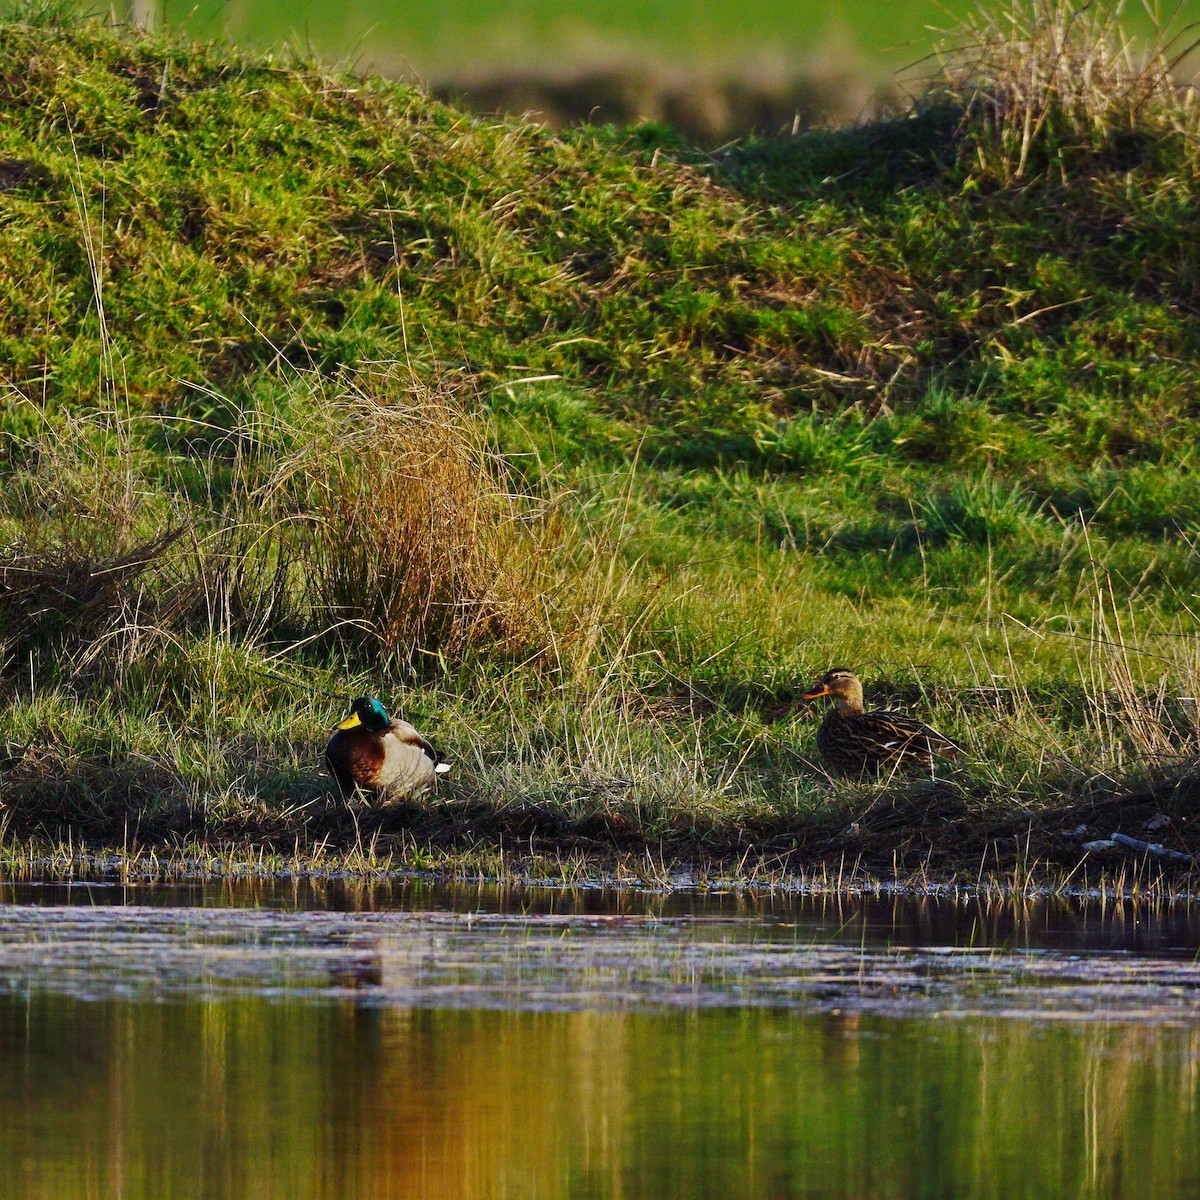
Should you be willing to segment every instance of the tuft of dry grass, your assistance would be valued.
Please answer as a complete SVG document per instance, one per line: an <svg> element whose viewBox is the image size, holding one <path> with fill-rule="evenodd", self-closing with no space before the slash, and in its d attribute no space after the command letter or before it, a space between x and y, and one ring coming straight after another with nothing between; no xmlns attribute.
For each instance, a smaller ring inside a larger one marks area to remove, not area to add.
<svg viewBox="0 0 1200 1200"><path fill-rule="evenodd" d="M553 624L560 604L569 609L561 571L555 575L558 534L550 503L518 494L506 486L486 422L455 392L392 365L334 383L298 375L282 412L253 414L213 441L206 496L187 498L186 480L147 475L135 455L112 455L111 417L75 417L60 429L40 428L36 457L16 478L0 509L0 644L8 663L24 662L31 652L67 653L78 668L102 657L108 663L129 661L156 641L190 629L249 645L280 639L335 641L377 663L388 659L412 664L425 654L456 659L469 651L502 658L552 656L557 642Z"/></svg>
<svg viewBox="0 0 1200 1200"><path fill-rule="evenodd" d="M933 88L934 98L962 105L980 169L997 171L1006 182L1014 182L1078 154L1128 153L1130 139L1173 132L1194 138L1200 125L1200 108L1196 88L1186 80L1200 42L1192 25L1175 32L1157 23L1149 40L1136 35L1123 19L1124 3L1111 5L1068 0L1016 0L1004 6L979 5L939 50L943 76Z"/></svg>
<svg viewBox="0 0 1200 1200"><path fill-rule="evenodd" d="M322 397L288 453L248 501L283 517L281 546L292 561L311 624L411 664L421 653L457 657L472 649L502 656L545 654L552 646L550 603L557 589L552 577L553 533L545 505L507 490L485 424L451 388L429 383L404 367L392 366L357 375L336 392Z"/></svg>
<svg viewBox="0 0 1200 1200"><path fill-rule="evenodd" d="M140 478L116 417L94 415L39 422L37 439L25 463L9 476L0 510L0 661L23 668L31 655L70 655L81 668L103 655L110 663L125 663L191 607L189 579L179 548L188 523Z"/></svg>
<svg viewBox="0 0 1200 1200"><path fill-rule="evenodd" d="M9 547L0 559L0 625L8 654L21 658L50 642L57 642L59 648L82 649L87 662L104 649L111 653L115 642L124 642L127 650L131 639L121 636L146 627L147 620L158 627L171 622L172 610L181 607L179 594L163 597L145 612L143 578L160 563L184 531L176 528L144 540L122 554L98 558L61 543L44 550L28 551L18 545Z"/></svg>

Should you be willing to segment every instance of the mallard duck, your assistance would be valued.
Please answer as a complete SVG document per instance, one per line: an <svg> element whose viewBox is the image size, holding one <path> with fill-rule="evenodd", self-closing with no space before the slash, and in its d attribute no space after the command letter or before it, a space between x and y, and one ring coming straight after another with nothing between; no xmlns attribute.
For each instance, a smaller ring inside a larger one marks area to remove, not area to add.
<svg viewBox="0 0 1200 1200"><path fill-rule="evenodd" d="M377 698L360 697L353 701L350 714L339 723L325 749L326 763L344 796L360 789L376 794L411 795L430 787L437 776L450 769L424 737L406 721L391 718Z"/></svg>
<svg viewBox="0 0 1200 1200"><path fill-rule="evenodd" d="M830 695L833 706L822 721L817 734L817 743L823 764L832 771L846 775L877 773L884 768L902 770L920 766L931 771L933 756L956 757L964 752L958 745L929 726L905 714L883 710L864 712L863 686L852 670L836 668L826 673L802 698L809 701Z"/></svg>

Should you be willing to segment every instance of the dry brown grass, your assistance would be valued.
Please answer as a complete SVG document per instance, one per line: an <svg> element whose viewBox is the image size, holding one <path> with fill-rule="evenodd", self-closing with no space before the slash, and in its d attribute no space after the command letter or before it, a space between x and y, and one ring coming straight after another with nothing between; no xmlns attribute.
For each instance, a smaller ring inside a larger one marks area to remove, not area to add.
<svg viewBox="0 0 1200 1200"><path fill-rule="evenodd" d="M114 664L126 661L191 607L188 574L178 550L186 528L173 510L141 485L127 443L113 432L119 424L114 418L90 416L45 423L29 459L8 477L0 517L0 661L25 671L30 655L68 653L81 668L102 655Z"/></svg>
<svg viewBox="0 0 1200 1200"><path fill-rule="evenodd" d="M545 508L507 490L484 424L452 390L430 385L405 369L396 367L363 374L323 400L290 453L275 466L263 488L249 498L281 516L281 547L294 563L312 624L410 662L421 654L459 655L471 649L502 655L540 654L550 649L553 537Z"/></svg>
<svg viewBox="0 0 1200 1200"><path fill-rule="evenodd" d="M62 543L43 550L25 551L20 545L10 546L0 559L0 626L8 655L21 659L36 649L57 641L57 648L82 652L81 666L106 649L122 658L132 649L133 633L170 624L175 612L187 606L186 595L173 588L148 603L144 577L160 565L184 530L174 529L144 540L126 552L108 557L95 557Z"/></svg>
<svg viewBox="0 0 1200 1200"><path fill-rule="evenodd" d="M460 394L422 381L406 369L388 366L336 383L301 375L293 383L306 402L269 415L254 412L245 424L214 440L207 478L224 477L223 489L199 501L184 501L183 473L197 466L183 462L178 481L144 478L135 455L112 454L111 418L75 418L62 428L40 430L36 459L16 477L0 509L0 646L11 665L46 647L69 654L79 667L94 660L123 661L185 628L248 645L279 641L337 641L376 661L434 655L454 659L473 649L487 656L552 657L560 642L553 629L561 607L569 607L552 506L508 489L485 422Z"/></svg>
<svg viewBox="0 0 1200 1200"><path fill-rule="evenodd" d="M1194 85L1198 42L1193 26L1173 32L1169 23L1159 26L1148 40L1133 33L1123 17L1124 4L1081 3L1076 0L1015 0L1004 6L980 6L946 42L939 55L943 75L934 88L935 95L947 95L967 110L980 168L998 170L1008 182L1021 179L1076 153L1121 152L1131 138L1168 131L1195 139L1200 122L1200 105Z"/></svg>

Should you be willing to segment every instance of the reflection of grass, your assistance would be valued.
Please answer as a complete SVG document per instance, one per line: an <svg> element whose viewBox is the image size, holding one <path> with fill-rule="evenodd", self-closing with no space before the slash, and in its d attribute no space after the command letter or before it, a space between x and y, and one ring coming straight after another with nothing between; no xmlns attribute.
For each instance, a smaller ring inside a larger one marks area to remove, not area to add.
<svg viewBox="0 0 1200 1200"><path fill-rule="evenodd" d="M813 861L932 876L1076 864L1083 854L1062 829L1140 834L1157 811L1172 823L1151 839L1194 848L1195 631L1196 240L1182 235L1197 167L1190 100L1150 90L1132 139L1044 86L1019 146L996 118L997 75L955 76L894 121L700 155L665 128L550 135L519 123L477 121L377 79L359 83L111 33L28 23L5 26L11 120L0 133L9 236L0 255L0 338L8 397L0 422L4 773L0 818L12 835L156 846L253 839L270 854L364 853L371 862L513 863L514 848L550 870L684 857L774 875ZM888 786L831 785L810 761L814 713L797 700L806 683L836 661L860 668L874 702L910 705L971 749L946 778ZM342 696L377 691L428 730L455 765L450 790L425 805L345 812L312 766Z"/></svg>
<svg viewBox="0 0 1200 1200"><path fill-rule="evenodd" d="M353 1178L359 1193L469 1197L493 1191L559 1196L616 1174L634 1195L736 1195L756 1200L822 1188L831 1194L923 1194L934 1177L947 1194L971 1195L983 1170L999 1195L1165 1195L1200 1168L1191 1066L1200 1050L1196 1023L1049 1022L967 1017L916 1025L847 1012L812 1016L761 1009L695 1009L673 1020L645 1011L526 1012L406 1008L348 998L326 1004L274 993L143 1005L81 1002L72 996L35 988L27 998L4 999L11 1029L6 1080L20 1070L26 1086L3 1089L0 1178L19 1176L31 1195L102 1195L119 1120L123 1187L130 1197L186 1191L214 1144L222 1146L222 1168L252 1195L277 1191L285 1160L288 1194L298 1200L328 1196L331 1171ZM49 1106L74 1135L75 1153L48 1153ZM420 964L397 957L384 962L385 981L401 988ZM1029 1087L1032 1062L1047 1086ZM92 1049L82 1062L71 1032ZM863 1129L872 1129L869 1157L864 1152Z"/></svg>

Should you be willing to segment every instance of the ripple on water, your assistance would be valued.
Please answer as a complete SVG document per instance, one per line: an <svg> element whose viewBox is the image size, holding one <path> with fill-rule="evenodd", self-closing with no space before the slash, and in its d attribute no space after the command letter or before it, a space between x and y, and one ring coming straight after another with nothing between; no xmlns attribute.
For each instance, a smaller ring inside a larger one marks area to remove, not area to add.
<svg viewBox="0 0 1200 1200"><path fill-rule="evenodd" d="M1200 964L1195 957L1147 957L1126 952L856 944L825 940L804 925L758 918L409 912L297 912L245 909L0 905L0 993L47 991L86 1000L139 997L172 1000L252 995L326 1001L353 997L356 1003L390 1007L574 1011L583 1009L774 1008L817 1013L857 1013L914 1018L996 1016L1025 1020L1190 1023L1200 1018Z"/></svg>

